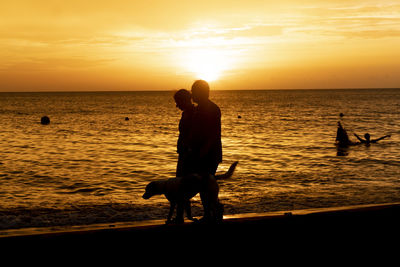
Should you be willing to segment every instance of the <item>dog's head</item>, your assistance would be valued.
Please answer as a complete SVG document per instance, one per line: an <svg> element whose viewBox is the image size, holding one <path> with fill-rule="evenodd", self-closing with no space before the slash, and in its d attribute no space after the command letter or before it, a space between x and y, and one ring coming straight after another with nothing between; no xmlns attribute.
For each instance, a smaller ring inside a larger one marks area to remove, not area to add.
<svg viewBox="0 0 400 267"><path fill-rule="evenodd" d="M142 199L148 199L155 195L157 195L162 194L159 183L155 181L151 182L146 186L145 192L142 197L144 198Z"/></svg>

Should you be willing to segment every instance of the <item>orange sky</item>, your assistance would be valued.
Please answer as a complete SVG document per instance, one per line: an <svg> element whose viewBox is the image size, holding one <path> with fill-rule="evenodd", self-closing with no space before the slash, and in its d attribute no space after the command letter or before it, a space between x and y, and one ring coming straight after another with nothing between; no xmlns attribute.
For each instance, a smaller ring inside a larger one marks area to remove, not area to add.
<svg viewBox="0 0 400 267"><path fill-rule="evenodd" d="M13 0L0 3L0 91L115 90L169 90L179 88L188 88L195 79L201 78L210 80L213 88L218 89L344 88L400 87L400 5L398 1L313 0L297 1L293 0L267 1L250 0L244 1L223 0L183 1L171 0L167 1L153 0L144 1L120 0L107 1Z"/></svg>

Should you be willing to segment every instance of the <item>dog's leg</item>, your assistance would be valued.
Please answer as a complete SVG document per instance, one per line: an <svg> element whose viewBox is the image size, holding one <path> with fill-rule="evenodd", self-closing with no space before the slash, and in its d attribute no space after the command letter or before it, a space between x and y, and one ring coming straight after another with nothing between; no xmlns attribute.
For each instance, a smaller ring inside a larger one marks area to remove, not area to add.
<svg viewBox="0 0 400 267"><path fill-rule="evenodd" d="M193 221L197 221L197 219L193 218L191 212L191 204L190 200L186 200L188 201L184 201L186 202L184 203L187 216L189 220Z"/></svg>
<svg viewBox="0 0 400 267"><path fill-rule="evenodd" d="M174 201L170 201L170 208L166 223L167 224L171 223L172 222L172 218L175 208L176 203Z"/></svg>

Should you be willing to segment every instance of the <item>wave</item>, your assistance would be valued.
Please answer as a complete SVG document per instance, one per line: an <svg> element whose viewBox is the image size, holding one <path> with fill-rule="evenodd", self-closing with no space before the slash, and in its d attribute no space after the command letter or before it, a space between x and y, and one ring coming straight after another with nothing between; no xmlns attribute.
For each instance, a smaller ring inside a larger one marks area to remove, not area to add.
<svg viewBox="0 0 400 267"><path fill-rule="evenodd" d="M152 219L163 219L168 211L168 204L163 205L156 208L150 205L144 206L145 205L121 204L109 203L111 204L99 205L90 205L74 206L70 208L63 209L45 208L32 209L22 208L17 209L0 211L0 229L9 229L33 227L47 227L54 226L77 225L82 225L100 223L106 223L130 221L136 221Z"/></svg>
<svg viewBox="0 0 400 267"><path fill-rule="evenodd" d="M373 158L364 158L358 159L354 158L356 159L350 159L349 161L353 163L364 165L373 164L395 166L400 166L400 161L398 160L381 159Z"/></svg>

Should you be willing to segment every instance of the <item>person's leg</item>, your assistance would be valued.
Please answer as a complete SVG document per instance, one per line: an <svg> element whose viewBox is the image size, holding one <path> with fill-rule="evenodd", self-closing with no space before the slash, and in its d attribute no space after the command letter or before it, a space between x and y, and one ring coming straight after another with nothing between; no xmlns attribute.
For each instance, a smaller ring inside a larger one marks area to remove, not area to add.
<svg viewBox="0 0 400 267"><path fill-rule="evenodd" d="M201 168L203 171L202 176L203 182L202 189L200 193L201 200L203 205L204 213L203 220L208 221L213 221L217 216L217 211L219 202L218 198L219 188L217 181L215 178L215 174L219 163L209 161L202 164Z"/></svg>
<svg viewBox="0 0 400 267"><path fill-rule="evenodd" d="M184 172L184 165L183 156L179 155L176 169L176 177L180 177L183 176Z"/></svg>
<svg viewBox="0 0 400 267"><path fill-rule="evenodd" d="M215 174L218 168L219 163L217 162L210 162L208 165L208 173L215 176Z"/></svg>

